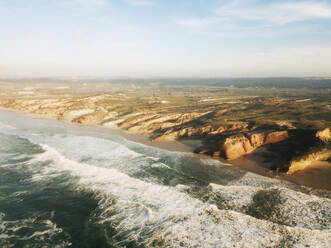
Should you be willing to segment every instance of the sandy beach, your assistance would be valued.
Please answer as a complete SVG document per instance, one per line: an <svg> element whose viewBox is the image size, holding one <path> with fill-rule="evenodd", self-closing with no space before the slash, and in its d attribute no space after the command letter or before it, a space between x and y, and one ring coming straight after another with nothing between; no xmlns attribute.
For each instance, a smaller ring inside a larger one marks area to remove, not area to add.
<svg viewBox="0 0 331 248"><path fill-rule="evenodd" d="M331 163L326 161L316 162L308 168L289 175L285 173L276 172L268 169L268 163L264 160L263 156L265 152L264 148L261 148L251 154L246 155L238 159L229 161L221 158L217 158L199 154L195 155L204 158L211 158L244 170L268 177L273 178L277 178L287 180L297 184L319 189L324 189L331 190L331 182L329 179L331 175ZM177 141L153 141L146 135L132 132L115 127L107 127L100 125L75 124L70 122L62 121L70 125L76 125L94 127L103 132L111 132L124 137L129 140L146 145L164 149L169 151L188 152L192 153L202 143L197 139L185 139ZM58 121L55 116L49 115L32 114L22 111L16 111L0 108L0 111L5 111L16 112L27 116L31 118Z"/></svg>

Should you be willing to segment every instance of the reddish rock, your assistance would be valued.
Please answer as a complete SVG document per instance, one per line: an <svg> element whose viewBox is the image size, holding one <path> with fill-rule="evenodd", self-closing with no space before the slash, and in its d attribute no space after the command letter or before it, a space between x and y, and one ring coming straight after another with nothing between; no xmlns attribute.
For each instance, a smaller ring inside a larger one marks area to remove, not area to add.
<svg viewBox="0 0 331 248"><path fill-rule="evenodd" d="M285 140L289 138L289 135L287 131L281 131L277 132L273 132L266 135L268 136L266 136L264 144L266 144L277 143Z"/></svg>
<svg viewBox="0 0 331 248"><path fill-rule="evenodd" d="M224 144L221 149L222 153L224 154L225 158L229 159L229 160L238 158L243 155L249 153L253 151L254 149L251 145L249 140L245 137L244 136L240 137L230 137L225 140Z"/></svg>
<svg viewBox="0 0 331 248"><path fill-rule="evenodd" d="M267 136L263 133L255 133L250 136L250 141L252 146L254 147L258 147L263 145L264 144L265 136Z"/></svg>
<svg viewBox="0 0 331 248"><path fill-rule="evenodd" d="M239 158L244 155L252 152L259 147L267 144L276 143L288 139L289 135L287 131L276 131L278 132L264 133L257 133L251 134L248 138L244 136L233 136L226 139L221 149L220 154L224 154L225 158L230 160Z"/></svg>

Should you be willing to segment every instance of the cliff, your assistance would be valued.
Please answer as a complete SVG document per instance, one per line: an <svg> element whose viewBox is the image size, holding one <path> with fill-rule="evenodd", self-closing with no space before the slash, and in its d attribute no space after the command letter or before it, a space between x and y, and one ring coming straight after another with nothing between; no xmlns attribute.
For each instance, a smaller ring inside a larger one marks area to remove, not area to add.
<svg viewBox="0 0 331 248"><path fill-rule="evenodd" d="M298 160L294 160L290 162L290 166L288 171L287 174L292 174L297 171L302 170L303 170L309 166L314 162L319 161L324 161L329 159L330 157L331 159L331 150L326 148L327 149L322 149L321 151L315 152L308 154L302 158Z"/></svg>
<svg viewBox="0 0 331 248"><path fill-rule="evenodd" d="M252 152L258 148L264 145L280 142L288 139L289 135L287 131L271 131L267 132L258 132L250 134L242 135L244 134L238 135L234 135L229 137L224 140L220 147L217 151L212 154L215 156L220 156L230 160L239 158L244 155ZM202 148L200 153L209 154L208 148Z"/></svg>
<svg viewBox="0 0 331 248"><path fill-rule="evenodd" d="M169 100L165 105L160 103L161 98L151 97L145 97L146 92L143 92L142 97L138 98L136 92L130 96L120 93L105 94L101 93L95 94L87 93L82 95L74 93L59 96L55 95L43 95L39 97L27 98L14 96L0 99L0 106L9 109L27 112L57 119L62 121L85 125L98 125L109 128L117 127L134 133L145 134L153 141L170 141L188 139L200 139L202 144L195 152L223 158L233 160L254 152L258 147L265 147L273 156L266 159L275 163L269 169L285 171L290 167L290 173L300 168L304 168L314 161L328 159L330 148L317 153L308 152L310 147L314 147L318 143L329 144L331 139L331 129L327 128L316 132L319 128L312 127L315 123L307 122L308 128L302 128L302 123L291 120L277 120L278 115L268 119L266 114L274 104L285 107L287 101L276 98L273 102L268 99L251 96L242 98L234 97L234 101L229 101L229 97L216 99L215 102L201 101L200 92L195 104L191 105L194 99L184 94L179 100L176 96L171 98L174 102L171 106ZM305 158L293 159L294 156L299 156L306 153ZM261 117L256 118L259 112Z"/></svg>
<svg viewBox="0 0 331 248"><path fill-rule="evenodd" d="M308 167L312 164L317 161L325 161L331 158L331 133L330 128L326 128L324 129L316 132L315 136L317 140L317 147L310 147L310 150L304 154L299 155L299 158L295 158L290 161L289 165L289 169L287 173L288 174L292 174L297 171L302 170L303 170Z"/></svg>

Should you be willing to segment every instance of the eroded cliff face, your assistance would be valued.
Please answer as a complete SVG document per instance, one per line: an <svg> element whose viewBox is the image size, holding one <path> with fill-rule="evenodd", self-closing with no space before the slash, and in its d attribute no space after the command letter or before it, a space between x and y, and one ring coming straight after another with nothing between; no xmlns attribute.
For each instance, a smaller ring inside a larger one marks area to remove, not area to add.
<svg viewBox="0 0 331 248"><path fill-rule="evenodd" d="M184 138L205 138L213 140L220 135L224 134L228 137L222 141L215 142L209 147L203 147L200 153L211 154L215 156L221 156L227 159L234 159L252 152L257 148L263 145L282 141L288 137L287 131L277 132L256 132L240 137L233 135L227 135L232 133L249 132L249 123L240 121L233 121L228 122L224 125L198 125L200 118L207 118L211 114L220 116L229 110L228 109L213 113L209 111L205 112L192 112L188 113L164 111L156 111L154 110L128 114L120 116L116 111L111 111L112 106L101 106L96 102L105 99L108 95L100 95L98 96L83 97L79 99L65 98L61 99L19 100L14 100L1 104L8 108L44 115L50 115L60 120L80 124L92 125L99 124L108 127L118 127L136 133L143 133L149 135L153 141L172 141Z"/></svg>
<svg viewBox="0 0 331 248"><path fill-rule="evenodd" d="M235 159L245 154L251 153L254 149L254 148L251 144L249 139L247 137L241 136L243 137L231 137L226 139L220 150L220 155L225 157L227 159Z"/></svg>
<svg viewBox="0 0 331 248"><path fill-rule="evenodd" d="M158 129L161 133L155 137L153 137L153 141L170 141L178 139L187 138L204 138L213 139L219 135L228 132L234 132L244 130L246 130L248 123L242 122L228 122L227 125L213 126L209 125L203 126L194 126L194 122L197 118L189 118L191 119L181 124L176 124L171 126L164 129ZM209 112L201 114L198 118L203 117L209 114Z"/></svg>
<svg viewBox="0 0 331 248"><path fill-rule="evenodd" d="M322 146L321 144L319 145L319 149L314 151L314 150L310 151L303 155L298 159L299 158L296 158L290 161L290 165L289 167L288 174L292 174L300 170L304 170L315 162L320 161L325 161L330 159L331 157L331 150L330 146L331 140L331 132L330 128L326 128L326 129L318 131L316 133L315 137L320 140L320 143L322 142Z"/></svg>
<svg viewBox="0 0 331 248"><path fill-rule="evenodd" d="M310 166L313 162L320 161L324 161L329 159L330 157L331 159L331 150L326 148L327 149L321 149L323 150L317 152L313 152L298 160L295 160L291 161L289 169L287 173L288 174L292 174L296 172L297 171L303 170Z"/></svg>
<svg viewBox="0 0 331 248"><path fill-rule="evenodd" d="M133 120L127 119L123 121L120 125L121 128L125 128L129 131L143 133L150 133L148 134L156 133L160 134L152 140L159 141L173 140L181 137L187 133L196 132L193 128L178 128L178 127L197 119L209 113L210 112L205 112L201 113L197 112L189 113L176 113L172 114L168 113L150 113L146 112L140 116L136 116Z"/></svg>
<svg viewBox="0 0 331 248"><path fill-rule="evenodd" d="M285 140L289 138L289 135L287 131L276 131L270 132L260 132L242 135L231 136L225 139L224 143L220 145L219 151L215 152L213 156L220 156L230 160L239 158L244 155L252 152L263 145L280 142Z"/></svg>
<svg viewBox="0 0 331 248"><path fill-rule="evenodd" d="M271 121L272 127L267 131L249 122L243 121L235 121L229 120L217 122L213 122L213 119L222 120L222 115L232 110L230 109L206 111L202 109L188 111L175 108L170 109L164 108L147 108L137 111L119 111L116 109L124 104L109 104L107 101L113 96L105 94L81 97L66 97L47 99L20 99L0 100L0 106L13 110L17 110L39 115L77 124L92 125L100 125L109 128L121 128L135 133L146 134L154 141L172 141L186 138L199 139L203 140L203 145L196 150L197 153L211 155L215 157L222 157L226 159L232 160L253 152L260 147L272 144L279 144L283 149L278 149L279 156L286 154L287 148L283 143L291 137L290 133L296 129L291 121ZM326 149L317 153L308 154L305 158L297 161L287 160L285 169L290 165L289 173L306 167L316 160L325 160L330 158L330 149ZM329 145L331 138L331 131L329 127L325 129L312 134L312 138Z"/></svg>

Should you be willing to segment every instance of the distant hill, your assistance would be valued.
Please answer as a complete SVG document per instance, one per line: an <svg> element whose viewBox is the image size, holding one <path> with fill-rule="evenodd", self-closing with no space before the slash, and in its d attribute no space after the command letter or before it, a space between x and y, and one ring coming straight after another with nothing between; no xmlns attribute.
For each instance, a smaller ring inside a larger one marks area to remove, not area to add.
<svg viewBox="0 0 331 248"><path fill-rule="evenodd" d="M0 81L3 81L15 83L85 83L102 83L119 85L125 87L139 86L144 87L148 86L151 87L156 87L195 86L204 86L225 87L246 88L250 87L267 88L290 89L331 89L331 78L311 77L313 78L153 78L145 79L123 78L71 78L38 78L0 79Z"/></svg>

